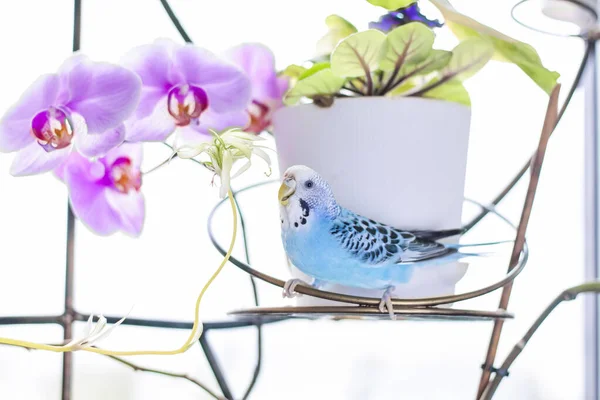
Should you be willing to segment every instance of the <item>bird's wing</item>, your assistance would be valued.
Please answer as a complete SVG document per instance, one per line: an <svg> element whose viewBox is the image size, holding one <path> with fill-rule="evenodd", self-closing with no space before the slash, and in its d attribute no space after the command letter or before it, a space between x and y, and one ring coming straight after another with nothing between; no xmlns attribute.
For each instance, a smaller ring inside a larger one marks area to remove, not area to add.
<svg viewBox="0 0 600 400"><path fill-rule="evenodd" d="M341 247L349 253L353 257L371 266L375 267L389 261L393 261L398 262L411 243L417 238L409 232L404 232L358 215L348 210L343 209L331 228L330 232L339 243Z"/></svg>
<svg viewBox="0 0 600 400"><path fill-rule="evenodd" d="M465 231L461 228L459 229L435 230L412 230L411 233L421 239L426 239L434 241L438 240L452 236L458 235L463 233Z"/></svg>
<svg viewBox="0 0 600 400"><path fill-rule="evenodd" d="M423 261L439 257L456 252L456 249L446 247L442 244L426 238L422 238L410 232L400 230L361 216L350 211L343 209L333 225L330 232L338 241L341 247L354 257L368 265L375 267L392 262L396 264L405 264Z"/></svg>
<svg viewBox="0 0 600 400"><path fill-rule="evenodd" d="M428 260L440 257L457 252L456 248L449 248L440 243L425 239L418 238L407 245L407 248L401 257L402 258L395 263L400 264L405 264L419 262Z"/></svg>

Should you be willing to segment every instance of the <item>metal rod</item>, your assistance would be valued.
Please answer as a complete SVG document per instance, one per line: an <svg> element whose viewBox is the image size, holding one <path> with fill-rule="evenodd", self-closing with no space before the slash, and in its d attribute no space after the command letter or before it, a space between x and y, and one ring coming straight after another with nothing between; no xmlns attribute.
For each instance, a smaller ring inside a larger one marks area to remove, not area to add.
<svg viewBox="0 0 600 400"><path fill-rule="evenodd" d="M74 256L75 234L75 218L69 204L68 208L67 227L66 272L65 275L65 284L64 313L62 317L62 324L64 333L63 337L66 342L72 338L73 316L74 312L73 305L74 279ZM65 352L63 356L62 381L62 400L71 400L73 357L72 352ZM76 0L77 4L82 0Z"/></svg>
<svg viewBox="0 0 600 400"><path fill-rule="evenodd" d="M256 325L257 331L257 360L251 381L244 394L242 400L248 399L258 379L261 370L262 362L262 326L258 324ZM250 256L248 242L246 225L242 210L237 198L237 192L234 192L233 197L239 216L241 231L242 229L242 235L244 250L245 260L247 264L250 264ZM256 283L253 276L249 275L254 297L254 303L257 308L260 305Z"/></svg>
<svg viewBox="0 0 600 400"><path fill-rule="evenodd" d="M599 278L600 256L599 252L600 238L600 199L598 189L600 168L598 135L600 134L600 122L598 118L598 101L597 94L599 89L597 72L598 55L595 43L590 57L585 89L586 116L585 131L585 209L584 238L585 268L584 272L586 280L594 280ZM599 311L598 298L594 296L587 296L584 302L584 320L585 370L585 399L598 400L600 396L600 389L598 385L598 375L600 371L599 359L600 331L598 316Z"/></svg>
<svg viewBox="0 0 600 400"><path fill-rule="evenodd" d="M192 43L192 40L187 33L181 24L179 20L172 9L167 0L160 0L164 8L176 29L182 37L184 41L188 43Z"/></svg>
<svg viewBox="0 0 600 400"><path fill-rule="evenodd" d="M516 359L522 352L529 341L546 319L561 302L574 300L579 294L586 293L596 293L600 292L600 282L589 282L563 291L541 314L519 342L515 345L499 369L500 372L496 373L495 377L485 389L482 395L482 400L491 400L503 378L508 375L508 370ZM585 399L593 399L586 395ZM597 300L596 296L592 297Z"/></svg>
<svg viewBox="0 0 600 400"><path fill-rule="evenodd" d="M559 112L556 124L558 124L566 111L575 92L579 85L589 59L590 59L590 54L594 45L593 41L590 40L586 42L584 53L578 70L571 87ZM505 188L492 200L491 204L494 206L498 205L512 190L530 168L532 157L521 168ZM480 222L489 212L489 210L484 209L463 227L464 232L467 232Z"/></svg>
<svg viewBox="0 0 600 400"><path fill-rule="evenodd" d="M0 325L4 325L37 324L58 324L63 325L63 314L58 316L18 316L0 317Z"/></svg>
<svg viewBox="0 0 600 400"><path fill-rule="evenodd" d="M207 332L204 332L199 341L203 351L216 379L219 386L223 394L223 396L229 400L233 400L232 394L228 386L217 359L212 350L208 342L207 337Z"/></svg>
<svg viewBox="0 0 600 400"><path fill-rule="evenodd" d="M72 338L73 318L74 310L73 305L74 283L75 235L75 217L71 208L70 203L67 203L67 227L66 250L65 288L64 307L64 312L62 321L63 335L65 342ZM72 382L73 354L70 352L63 353L62 377L61 394L62 400L70 400L72 391ZM73 52L79 51L81 44L81 10L82 4L81 0L74 0L73 27Z"/></svg>
<svg viewBox="0 0 600 400"><path fill-rule="evenodd" d="M244 252L246 263L250 264L250 260L247 231L244 216L243 214L237 198L237 192L234 192L233 197L234 201L236 205L239 217L240 225L242 233ZM253 292L255 306L259 306L259 299L256 284L254 277L251 275L249 275Z"/></svg>
<svg viewBox="0 0 600 400"><path fill-rule="evenodd" d="M423 307L454 303L478 297L501 288L516 278L526 265L528 257L528 249L525 241L519 263L504 278L489 286L469 292L453 295L440 296L427 298L405 299L392 298L393 306L408 307ZM323 299L365 306L378 306L381 300L380 298L356 296L316 289L308 286L299 285L295 288L296 292ZM249 265L231 256L229 261L242 270L267 283L283 288L285 282L255 269ZM227 252L218 242L212 230L212 221L218 209L225 203L223 199L213 209L209 215L207 225L208 223L209 238L214 246L223 256ZM487 209L511 227L517 231L517 227L510 221L496 211L493 207L485 206L472 200L466 200ZM238 193L277 181L271 180L251 185L239 190Z"/></svg>
<svg viewBox="0 0 600 400"><path fill-rule="evenodd" d="M265 319L254 319L236 320L216 322L203 322L203 331L242 328L282 321L282 318L274 318L266 320ZM194 326L192 322L158 320L131 318L127 317L122 323L124 325L161 328L178 329L190 329ZM74 321L87 321L90 315L76 312L74 316ZM115 323L120 320L123 316L105 316L108 323Z"/></svg>
<svg viewBox="0 0 600 400"><path fill-rule="evenodd" d="M531 164L531 176L526 196L508 269L513 270L518 264L521 252L525 242L525 237L541 172L543 162L549 138L556 125L558 116L558 97L560 90L560 85L556 85L550 97L542 132L537 150ZM489 381L491 372L495 358L504 320L496 320L494 326L490 340L477 395L479 399ZM503 288L500 302L499 309L506 310L508 305L511 293L513 282L511 281Z"/></svg>

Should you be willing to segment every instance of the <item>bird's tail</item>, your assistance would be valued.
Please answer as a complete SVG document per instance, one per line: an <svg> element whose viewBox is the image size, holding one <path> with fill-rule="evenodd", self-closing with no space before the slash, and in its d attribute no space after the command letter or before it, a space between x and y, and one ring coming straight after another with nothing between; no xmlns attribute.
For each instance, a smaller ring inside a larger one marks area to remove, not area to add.
<svg viewBox="0 0 600 400"><path fill-rule="evenodd" d="M449 248L453 248L458 250L464 248L473 247L492 246L501 244L512 243L515 241L513 240L502 240L504 241L487 242L477 243L455 244L444 244L445 246Z"/></svg>
<svg viewBox="0 0 600 400"><path fill-rule="evenodd" d="M430 230L411 230L411 233L418 237L422 239L434 240L435 241L452 236L455 236L463 233L465 231L462 228L458 229L436 230L438 231Z"/></svg>
<svg viewBox="0 0 600 400"><path fill-rule="evenodd" d="M447 248L451 248L457 250L457 256L461 257L488 257L497 254L497 251L477 252L466 252L462 250L472 247L496 246L502 244L513 243L515 240L502 240L504 241L486 242L478 243L456 244L444 244Z"/></svg>

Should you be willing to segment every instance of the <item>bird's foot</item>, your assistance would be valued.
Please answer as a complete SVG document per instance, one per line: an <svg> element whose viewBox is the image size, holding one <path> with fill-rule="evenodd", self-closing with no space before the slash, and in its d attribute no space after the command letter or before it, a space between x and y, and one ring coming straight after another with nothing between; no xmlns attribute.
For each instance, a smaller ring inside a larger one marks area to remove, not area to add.
<svg viewBox="0 0 600 400"><path fill-rule="evenodd" d="M392 298L392 294L395 289L394 287L388 287L383 294L381 300L379 304L379 309L381 313L385 313L387 307L387 311L389 314L391 319L395 321L396 317L394 312L393 305L391 300Z"/></svg>
<svg viewBox="0 0 600 400"><path fill-rule="evenodd" d="M291 279L285 282L282 295L285 298L292 298L297 296L301 296L301 294L295 292L295 289L298 284L301 284L305 286L309 286L310 287L311 285L304 281L300 279L294 278L296 279Z"/></svg>

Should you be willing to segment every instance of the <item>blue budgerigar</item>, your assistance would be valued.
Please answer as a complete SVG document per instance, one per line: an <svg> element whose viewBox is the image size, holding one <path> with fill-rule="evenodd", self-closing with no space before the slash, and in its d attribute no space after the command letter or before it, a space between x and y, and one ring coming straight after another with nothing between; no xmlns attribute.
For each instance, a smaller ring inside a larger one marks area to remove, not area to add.
<svg viewBox="0 0 600 400"><path fill-rule="evenodd" d="M407 282L415 266L451 262L467 255L458 251L458 245L447 245L434 241L449 236L459 234L461 230L435 231L416 231L410 232L394 228L359 215L339 205L328 183L315 171L305 166L292 166L285 172L279 192L283 245L290 260L297 268L315 279L310 284L298 279L290 279L284 286L284 297L293 297L296 286L302 284L318 288L327 283L335 283L347 286L384 290L379 308L382 313L387 310L394 319L391 298L395 285Z"/></svg>

